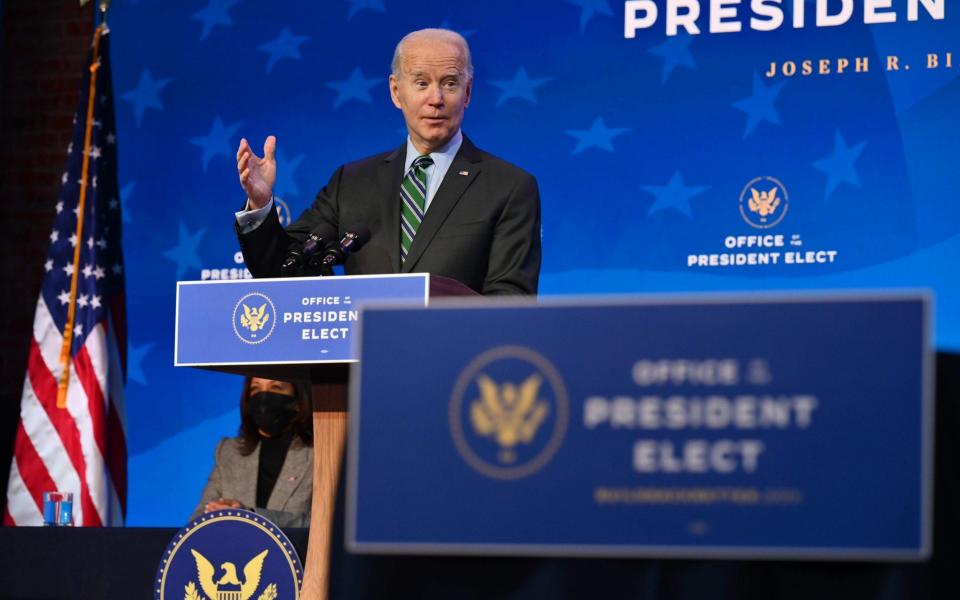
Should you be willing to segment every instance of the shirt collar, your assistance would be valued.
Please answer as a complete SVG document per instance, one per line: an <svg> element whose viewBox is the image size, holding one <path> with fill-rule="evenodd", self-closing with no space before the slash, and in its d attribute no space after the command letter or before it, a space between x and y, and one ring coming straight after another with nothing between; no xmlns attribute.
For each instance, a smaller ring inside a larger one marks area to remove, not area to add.
<svg viewBox="0 0 960 600"><path fill-rule="evenodd" d="M430 157L438 167L442 167L441 171L445 171L453 161L463 142L463 138L462 131L458 129L455 135L441 148L429 154ZM413 144L409 136L407 142L405 163L404 170L405 174L409 170L413 162L420 154Z"/></svg>

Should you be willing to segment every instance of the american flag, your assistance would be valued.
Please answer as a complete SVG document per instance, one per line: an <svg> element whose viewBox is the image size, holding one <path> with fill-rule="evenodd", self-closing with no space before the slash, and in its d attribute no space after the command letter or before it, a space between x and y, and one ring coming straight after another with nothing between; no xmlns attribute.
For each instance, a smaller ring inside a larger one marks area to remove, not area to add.
<svg viewBox="0 0 960 600"><path fill-rule="evenodd" d="M9 477L4 525L42 525L43 493L49 491L74 492L74 524L86 526L123 525L126 508L126 435L124 389L126 362L126 334L123 260L121 246L121 207L117 179L117 153L114 124L114 106L109 61L109 31L103 23L96 29L82 83L73 132L62 177L40 296L38 300L21 403L21 417L16 434L15 453Z"/></svg>

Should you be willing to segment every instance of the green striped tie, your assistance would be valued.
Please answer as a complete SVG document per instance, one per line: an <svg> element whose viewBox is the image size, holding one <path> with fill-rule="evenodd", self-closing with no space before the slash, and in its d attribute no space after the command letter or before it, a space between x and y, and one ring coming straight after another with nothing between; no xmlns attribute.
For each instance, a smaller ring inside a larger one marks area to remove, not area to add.
<svg viewBox="0 0 960 600"><path fill-rule="evenodd" d="M424 216L426 200L426 186L427 180L426 169L433 164L433 160L427 155L422 155L415 160L403 180L401 186L401 210L400 214L401 238L401 264L405 261L406 257L410 250L414 238Z"/></svg>

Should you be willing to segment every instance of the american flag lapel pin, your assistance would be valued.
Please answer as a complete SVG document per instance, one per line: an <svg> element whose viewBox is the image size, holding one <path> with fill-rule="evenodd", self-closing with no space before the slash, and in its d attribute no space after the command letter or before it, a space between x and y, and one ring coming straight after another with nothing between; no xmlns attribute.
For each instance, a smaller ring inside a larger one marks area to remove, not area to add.
<svg viewBox="0 0 960 600"><path fill-rule="evenodd" d="M464 170L462 170L457 173L461 176L468 176L469 174L469 172Z"/></svg>

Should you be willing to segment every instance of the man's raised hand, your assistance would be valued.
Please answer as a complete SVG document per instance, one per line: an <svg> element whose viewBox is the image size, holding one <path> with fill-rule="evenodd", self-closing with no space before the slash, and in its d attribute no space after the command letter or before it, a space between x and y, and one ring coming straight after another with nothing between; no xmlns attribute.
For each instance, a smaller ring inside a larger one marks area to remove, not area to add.
<svg viewBox="0 0 960 600"><path fill-rule="evenodd" d="M275 156L276 136L267 136L263 148L263 158L257 157L252 151L248 142L245 138L241 140L237 153L237 165L240 182L249 200L249 209L256 209L261 208L269 202L272 195L272 190L276 177L276 161Z"/></svg>

